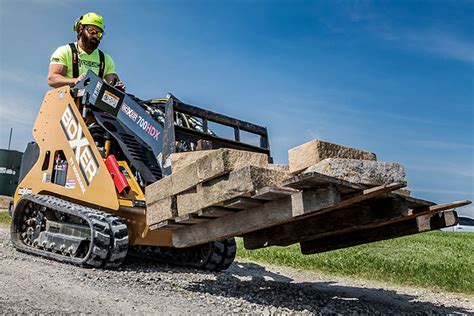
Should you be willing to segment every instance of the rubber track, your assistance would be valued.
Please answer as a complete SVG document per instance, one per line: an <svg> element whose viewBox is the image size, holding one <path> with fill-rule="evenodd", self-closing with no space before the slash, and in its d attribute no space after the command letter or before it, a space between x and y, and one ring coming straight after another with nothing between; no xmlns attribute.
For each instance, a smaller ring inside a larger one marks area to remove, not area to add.
<svg viewBox="0 0 474 316"><path fill-rule="evenodd" d="M234 238L230 238L222 241L215 241L205 244L188 248L175 248L152 246L136 246L131 248L130 255L136 257L168 264L180 266L186 266L216 272L225 270L231 265L235 258L236 252L236 243Z"/></svg>
<svg viewBox="0 0 474 316"><path fill-rule="evenodd" d="M43 195L24 195L18 203L13 215L11 227L11 240L16 249L22 252L39 256L61 262L86 267L100 267L109 268L118 267L122 262L127 254L128 244L128 233L127 228L121 219L113 215L91 208L69 202L53 196ZM32 247L23 243L20 239L18 226L21 225L20 220L23 215L23 210L30 202L67 214L76 216L86 221L91 229L91 239L88 253L82 258L71 257Z"/></svg>

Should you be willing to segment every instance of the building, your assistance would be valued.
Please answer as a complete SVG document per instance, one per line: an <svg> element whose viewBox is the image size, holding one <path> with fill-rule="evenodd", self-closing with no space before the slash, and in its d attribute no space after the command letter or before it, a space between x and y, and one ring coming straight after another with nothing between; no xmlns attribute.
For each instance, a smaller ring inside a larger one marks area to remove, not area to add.
<svg viewBox="0 0 474 316"><path fill-rule="evenodd" d="M21 162L23 153L15 150L0 149L0 195L11 196L13 195L18 184L19 179Z"/></svg>

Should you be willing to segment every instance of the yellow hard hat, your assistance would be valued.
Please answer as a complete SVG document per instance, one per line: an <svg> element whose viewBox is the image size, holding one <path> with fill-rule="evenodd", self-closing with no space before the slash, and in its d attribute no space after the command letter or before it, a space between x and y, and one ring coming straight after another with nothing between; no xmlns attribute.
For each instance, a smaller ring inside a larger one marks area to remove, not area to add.
<svg viewBox="0 0 474 316"><path fill-rule="evenodd" d="M78 19L75 21L74 26L74 32L78 33L78 26L79 24L86 25L93 25L98 27L104 31L105 31L104 22L104 21L103 17L93 12L90 12L83 15Z"/></svg>

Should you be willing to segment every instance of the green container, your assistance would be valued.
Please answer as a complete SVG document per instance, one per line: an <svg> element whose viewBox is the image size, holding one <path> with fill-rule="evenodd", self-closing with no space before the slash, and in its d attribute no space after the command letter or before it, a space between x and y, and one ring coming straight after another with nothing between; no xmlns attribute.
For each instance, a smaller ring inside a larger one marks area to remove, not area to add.
<svg viewBox="0 0 474 316"><path fill-rule="evenodd" d="M14 193L18 184L21 162L23 153L18 151L12 150L0 149L0 195L13 196Z"/></svg>

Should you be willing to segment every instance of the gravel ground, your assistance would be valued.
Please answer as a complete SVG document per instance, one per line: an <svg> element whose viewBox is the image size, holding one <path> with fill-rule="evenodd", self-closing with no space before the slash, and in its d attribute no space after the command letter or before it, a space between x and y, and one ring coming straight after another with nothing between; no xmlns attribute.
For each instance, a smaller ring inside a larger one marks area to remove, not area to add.
<svg viewBox="0 0 474 316"><path fill-rule="evenodd" d="M474 296L437 292L430 290L387 285L379 283L329 276L321 274L240 261L235 262L230 269L222 273L206 273L189 269L178 268L130 259L118 270L113 271L80 268L26 255L15 251L9 240L9 227L0 224L0 313L90 313L94 314L111 313L162 313L179 314L253 313L269 315L274 313L293 314L346 314L350 313L377 314L474 314Z"/></svg>

